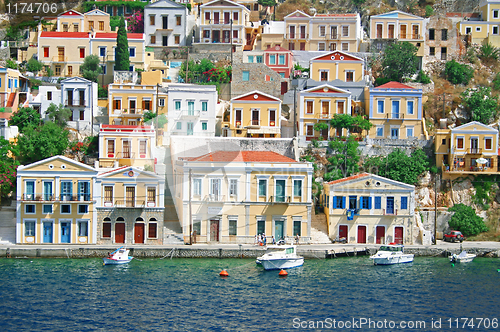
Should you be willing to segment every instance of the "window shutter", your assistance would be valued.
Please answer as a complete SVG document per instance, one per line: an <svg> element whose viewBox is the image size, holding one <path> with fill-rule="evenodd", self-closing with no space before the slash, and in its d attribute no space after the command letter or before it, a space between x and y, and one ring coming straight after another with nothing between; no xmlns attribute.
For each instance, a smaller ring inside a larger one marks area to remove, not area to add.
<svg viewBox="0 0 500 332"><path fill-rule="evenodd" d="M332 208L335 209L337 208L337 197L335 196L333 196L333 204Z"/></svg>
<svg viewBox="0 0 500 332"><path fill-rule="evenodd" d="M379 196L375 197L375 209L381 209L381 198L382 197Z"/></svg>
<svg viewBox="0 0 500 332"><path fill-rule="evenodd" d="M345 207L346 197L342 196L341 199L342 197L342 203L341 208L344 209Z"/></svg>
<svg viewBox="0 0 500 332"><path fill-rule="evenodd" d="M372 197L368 197L368 209L372 209Z"/></svg>

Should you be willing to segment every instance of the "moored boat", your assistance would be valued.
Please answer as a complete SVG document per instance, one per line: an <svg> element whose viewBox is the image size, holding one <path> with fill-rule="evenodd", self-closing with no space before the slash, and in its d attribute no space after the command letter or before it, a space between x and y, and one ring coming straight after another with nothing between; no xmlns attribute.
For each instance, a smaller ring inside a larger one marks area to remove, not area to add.
<svg viewBox="0 0 500 332"><path fill-rule="evenodd" d="M394 244L392 243L388 245L384 245L380 247L376 254L369 257L374 261L374 265L389 265L403 263L408 263L413 262L414 256L413 254L404 254L404 245Z"/></svg>
<svg viewBox="0 0 500 332"><path fill-rule="evenodd" d="M462 263L471 262L476 256L476 254L469 254L464 250L459 254L453 254L450 256L449 257L450 262L455 263Z"/></svg>
<svg viewBox="0 0 500 332"><path fill-rule="evenodd" d="M257 258L256 263L262 265L265 270L284 269L292 268L302 266L304 262L304 258L296 254L296 249L297 249L295 245L272 245L267 247L267 250L265 254Z"/></svg>
<svg viewBox="0 0 500 332"><path fill-rule="evenodd" d="M103 260L103 265L116 265L129 263L133 258L133 257L128 255L130 250L123 248L125 247L121 247L116 250L108 255L108 257L104 257Z"/></svg>

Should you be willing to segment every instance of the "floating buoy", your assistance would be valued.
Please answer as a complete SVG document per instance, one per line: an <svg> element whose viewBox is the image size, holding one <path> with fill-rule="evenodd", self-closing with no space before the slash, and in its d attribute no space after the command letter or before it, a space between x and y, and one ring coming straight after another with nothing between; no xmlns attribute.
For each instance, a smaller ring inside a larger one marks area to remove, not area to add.
<svg viewBox="0 0 500 332"><path fill-rule="evenodd" d="M285 277L289 274L284 270L283 269L279 272L279 276L281 277Z"/></svg>
<svg viewBox="0 0 500 332"><path fill-rule="evenodd" d="M219 275L222 277L228 277L229 275L227 271L226 270L222 270Z"/></svg>

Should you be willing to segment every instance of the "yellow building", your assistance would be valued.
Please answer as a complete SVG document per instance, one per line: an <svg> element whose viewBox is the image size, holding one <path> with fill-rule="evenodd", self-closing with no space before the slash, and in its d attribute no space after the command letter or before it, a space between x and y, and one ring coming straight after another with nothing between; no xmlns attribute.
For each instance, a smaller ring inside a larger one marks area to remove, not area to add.
<svg viewBox="0 0 500 332"><path fill-rule="evenodd" d="M0 66L0 108L4 108L4 112L0 112L0 119L9 119L12 113L17 111L19 106L24 106L27 100L28 86L28 79L17 70Z"/></svg>
<svg viewBox="0 0 500 332"><path fill-rule="evenodd" d="M230 122L224 127L229 128L232 137L256 137L277 138L281 137L280 114L281 116L281 100L277 98L259 91L253 91L246 94L235 97L231 99L230 118Z"/></svg>
<svg viewBox="0 0 500 332"><path fill-rule="evenodd" d="M266 234L269 243L273 235L276 240L283 238L288 241L292 241L295 235L299 235L302 243L310 243L312 198L312 176L313 168L311 163L299 162L274 152L266 151L216 151L199 157L179 159L174 166L174 179L177 196L175 201L185 240L189 242L192 231L196 232L196 242L211 243L215 242L226 243L253 243L257 234Z"/></svg>
<svg viewBox="0 0 500 332"><path fill-rule="evenodd" d="M96 215L94 209L94 203L96 192L96 182L97 172L94 168L62 156L56 156L24 166L19 166L17 173L17 210L16 243L21 244L95 244L97 239Z"/></svg>
<svg viewBox="0 0 500 332"><path fill-rule="evenodd" d="M398 244L413 244L413 235L415 200L415 190L414 186L403 183L368 173L364 173L333 181L324 184L322 201L325 207L325 212L328 222L328 234L331 239L338 239L345 238L348 243L360 243L383 244L394 242Z"/></svg>
<svg viewBox="0 0 500 332"><path fill-rule="evenodd" d="M308 145L305 142L313 140L325 140L335 136L344 136L348 134L345 129L341 132L330 126L330 121L335 114L347 114L352 115L351 108L351 92L326 84L305 90L299 92L298 136L300 145ZM315 130L314 126L319 123L323 123L329 126L321 131Z"/></svg>
<svg viewBox="0 0 500 332"><path fill-rule="evenodd" d="M378 87L369 89L369 96L364 100L367 100L366 110L370 121L373 125L369 133L370 138L410 139L415 138L419 139L424 138L424 123L422 107L422 90L418 89L396 82L389 82ZM364 93L368 92L367 88Z"/></svg>
<svg viewBox="0 0 500 332"><path fill-rule="evenodd" d="M500 26L500 2L493 0L481 0L479 5L481 19L470 19L461 21L457 24L460 34L469 36L471 42L479 44L490 43L496 47L500 47L500 36L499 32Z"/></svg>
<svg viewBox="0 0 500 332"><path fill-rule="evenodd" d="M454 178L466 175L495 174L499 173L498 164L499 166L498 157L499 148L498 141L498 129L474 121L451 129L438 129L435 136L435 143L436 165L443 168L443 178Z"/></svg>
<svg viewBox="0 0 500 332"><path fill-rule="evenodd" d="M330 53L312 58L310 61L310 68L309 77L316 81L323 81L327 82L329 81L340 80L344 82L359 82L363 80L365 68L363 59L341 51L335 51Z"/></svg>
<svg viewBox="0 0 500 332"><path fill-rule="evenodd" d="M424 57L425 22L424 18L397 10L391 12L370 16L370 37L372 44L372 49L381 51L388 42L401 41L409 42L418 48L417 55L419 57Z"/></svg>

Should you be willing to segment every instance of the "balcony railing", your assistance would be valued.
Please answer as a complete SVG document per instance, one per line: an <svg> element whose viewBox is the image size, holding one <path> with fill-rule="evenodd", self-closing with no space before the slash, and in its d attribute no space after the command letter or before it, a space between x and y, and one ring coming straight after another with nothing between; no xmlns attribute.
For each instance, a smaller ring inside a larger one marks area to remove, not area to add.
<svg viewBox="0 0 500 332"><path fill-rule="evenodd" d="M482 152L482 148L470 148L469 150L468 148L468 153L473 154L481 154Z"/></svg>
<svg viewBox="0 0 500 332"><path fill-rule="evenodd" d="M317 114L317 117L321 119L328 119L330 118L330 114L328 113L321 113Z"/></svg>
<svg viewBox="0 0 500 332"><path fill-rule="evenodd" d="M56 56L52 57L52 62L68 62L68 57L64 56Z"/></svg>
<svg viewBox="0 0 500 332"><path fill-rule="evenodd" d="M65 106L79 106L83 107L87 106L84 99L79 101L72 99L68 99L66 100L65 101Z"/></svg>
<svg viewBox="0 0 500 332"><path fill-rule="evenodd" d="M141 208L145 207L145 201L138 201L133 199L129 199L127 200L116 200L114 206L120 208Z"/></svg>
<svg viewBox="0 0 500 332"><path fill-rule="evenodd" d="M318 36L321 38L327 39L331 39L335 40L340 39L341 35L337 33L338 34L329 34L327 33L323 35Z"/></svg>
<svg viewBox="0 0 500 332"><path fill-rule="evenodd" d="M260 120L251 120L251 125L254 126L259 126L260 124Z"/></svg>
<svg viewBox="0 0 500 332"><path fill-rule="evenodd" d="M129 115L143 114L145 110L137 108L134 108L130 109L114 109L113 111L113 115Z"/></svg>
<svg viewBox="0 0 500 332"><path fill-rule="evenodd" d="M201 111L199 110L182 110L180 114L180 117L183 118L195 118L200 116Z"/></svg>
<svg viewBox="0 0 500 332"><path fill-rule="evenodd" d="M383 214L386 215L397 215L397 209L387 210L388 209L383 209Z"/></svg>
<svg viewBox="0 0 500 332"><path fill-rule="evenodd" d="M223 202L225 199L225 195L212 194L210 195L205 196L205 201L212 202Z"/></svg>
<svg viewBox="0 0 500 332"><path fill-rule="evenodd" d="M290 203L291 199L291 196L284 196L278 195L280 196L270 196L269 201L269 202L274 203Z"/></svg>
<svg viewBox="0 0 500 332"><path fill-rule="evenodd" d="M404 114L402 113L390 113L386 115L386 118L389 120L404 120Z"/></svg>
<svg viewBox="0 0 500 332"><path fill-rule="evenodd" d="M285 35L286 37L286 39L307 39L309 38L309 34L305 33L298 33L290 34L290 33Z"/></svg>
<svg viewBox="0 0 500 332"><path fill-rule="evenodd" d="M408 33L404 34L399 34L399 39L407 39L420 40L424 38L419 34Z"/></svg>
<svg viewBox="0 0 500 332"><path fill-rule="evenodd" d="M54 194L50 194L42 193L44 194L37 193L33 193L35 194L23 194L21 199L24 201L55 201L56 199L55 195Z"/></svg>
<svg viewBox="0 0 500 332"><path fill-rule="evenodd" d="M115 153L115 157L113 158L120 159L135 159L135 152L131 152L123 151L121 152L119 152Z"/></svg>

